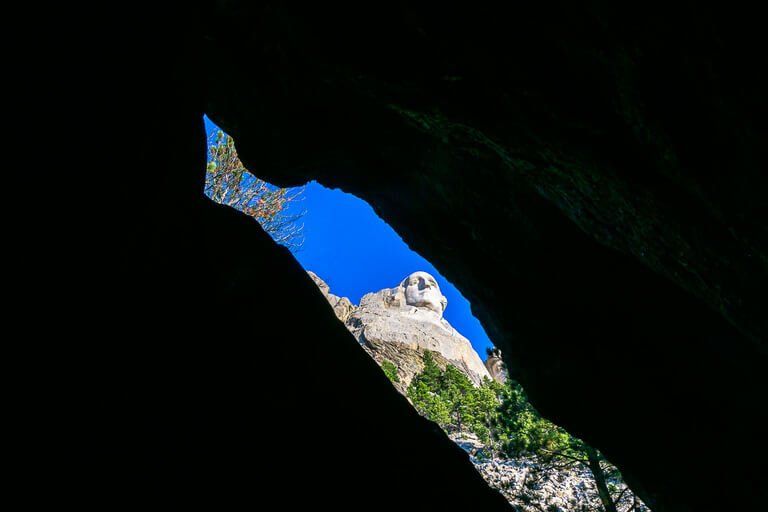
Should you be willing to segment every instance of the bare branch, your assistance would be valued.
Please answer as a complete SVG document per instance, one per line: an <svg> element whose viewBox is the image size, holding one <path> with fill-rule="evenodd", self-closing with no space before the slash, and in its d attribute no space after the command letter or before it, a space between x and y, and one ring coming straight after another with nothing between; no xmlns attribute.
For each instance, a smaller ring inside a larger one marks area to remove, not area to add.
<svg viewBox="0 0 768 512"><path fill-rule="evenodd" d="M303 198L304 187L289 189L273 187L248 171L237 156L233 139L220 131L209 138L209 152L204 191L206 195L216 202L236 209L255 219L274 240L295 252L303 246L303 224L299 225L298 220L305 215L307 211L289 212L289 208Z"/></svg>

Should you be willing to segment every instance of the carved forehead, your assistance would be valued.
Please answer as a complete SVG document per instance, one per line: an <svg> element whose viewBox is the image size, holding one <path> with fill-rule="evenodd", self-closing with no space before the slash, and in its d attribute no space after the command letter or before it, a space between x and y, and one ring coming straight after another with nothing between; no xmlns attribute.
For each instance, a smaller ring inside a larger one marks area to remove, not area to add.
<svg viewBox="0 0 768 512"><path fill-rule="evenodd" d="M436 279L430 274L426 272L422 271L416 271L418 272L414 272L407 277L404 281L407 282L412 279L415 278L422 278L426 280L431 280L437 283Z"/></svg>

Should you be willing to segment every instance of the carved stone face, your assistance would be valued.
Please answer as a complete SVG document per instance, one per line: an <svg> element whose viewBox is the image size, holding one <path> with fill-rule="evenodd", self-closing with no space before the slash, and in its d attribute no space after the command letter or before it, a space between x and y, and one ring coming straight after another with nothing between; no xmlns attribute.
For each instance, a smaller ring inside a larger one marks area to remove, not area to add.
<svg viewBox="0 0 768 512"><path fill-rule="evenodd" d="M416 307L427 308L442 316L444 310L447 305L447 299L442 295L434 277L425 272L419 271L412 274L405 279L401 285L404 289L406 304Z"/></svg>

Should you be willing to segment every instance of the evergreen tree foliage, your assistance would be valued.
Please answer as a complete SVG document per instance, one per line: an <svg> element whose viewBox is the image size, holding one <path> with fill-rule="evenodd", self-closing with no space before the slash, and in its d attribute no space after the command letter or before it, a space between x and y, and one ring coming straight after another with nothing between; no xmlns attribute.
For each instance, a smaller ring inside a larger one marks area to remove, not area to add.
<svg viewBox="0 0 768 512"><path fill-rule="evenodd" d="M491 432L496 418L499 399L500 385L486 378L480 387L474 386L467 376L453 365L448 365L444 371L437 365L431 352L426 351L423 357L425 367L423 371L415 377L407 391L407 395L418 411L427 418L450 430L474 432L486 444L491 442Z"/></svg>
<svg viewBox="0 0 768 512"><path fill-rule="evenodd" d="M444 428L450 424L450 406L441 392L442 382L442 372L435 362L431 352L426 351L423 358L425 366L424 370L414 378L407 390L407 395L419 413Z"/></svg>
<svg viewBox="0 0 768 512"><path fill-rule="evenodd" d="M545 465L564 467L580 464L589 469L594 479L603 508L608 512L617 511L616 504L622 496L615 484L621 477L617 469L608 463L598 451L538 414L528 400L521 386L510 378L503 385L486 378L480 386L474 386L467 376L454 366L449 364L444 371L437 365L431 352L426 351L423 357L424 370L414 378L407 390L407 395L420 414L435 422L448 431L471 431L493 452L498 452L509 458L524 456L533 457Z"/></svg>
<svg viewBox="0 0 768 512"><path fill-rule="evenodd" d="M401 382L397 370L397 366L389 360L384 359L381 363L381 367L386 376L393 382L397 383Z"/></svg>

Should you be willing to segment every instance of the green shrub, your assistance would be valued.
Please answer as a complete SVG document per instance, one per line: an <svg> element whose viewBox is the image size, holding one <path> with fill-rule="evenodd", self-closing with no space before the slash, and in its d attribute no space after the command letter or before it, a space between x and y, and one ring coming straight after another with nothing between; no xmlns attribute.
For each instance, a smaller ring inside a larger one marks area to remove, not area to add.
<svg viewBox="0 0 768 512"><path fill-rule="evenodd" d="M385 374L392 382L399 383L400 379L398 374L396 365L390 361L385 359L380 365Z"/></svg>

